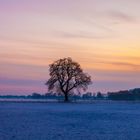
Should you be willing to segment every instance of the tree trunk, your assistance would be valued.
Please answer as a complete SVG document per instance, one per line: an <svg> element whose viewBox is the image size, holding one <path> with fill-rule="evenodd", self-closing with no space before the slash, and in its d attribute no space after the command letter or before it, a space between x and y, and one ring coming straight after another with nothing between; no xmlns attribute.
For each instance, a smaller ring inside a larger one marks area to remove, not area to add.
<svg viewBox="0 0 140 140"><path fill-rule="evenodd" d="M65 95L65 100L63 101L68 102L69 101L68 97L68 93L63 94Z"/></svg>

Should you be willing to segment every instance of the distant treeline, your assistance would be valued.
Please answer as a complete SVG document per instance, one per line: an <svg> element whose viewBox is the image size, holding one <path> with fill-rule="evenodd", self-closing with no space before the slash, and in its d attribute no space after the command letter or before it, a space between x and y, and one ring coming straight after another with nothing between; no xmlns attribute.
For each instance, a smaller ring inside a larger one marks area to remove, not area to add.
<svg viewBox="0 0 140 140"><path fill-rule="evenodd" d="M58 99L62 100L61 99L63 100L64 98L63 96L56 93L47 93L43 94L37 93L33 93L30 95L21 95L23 96L17 95L0 95L0 98L7 99L7 98L10 99L16 99L14 98L19 99L56 99L60 100ZM90 99L88 100L95 99L104 99L105 97L102 93L98 92L97 94L95 93L87 92L89 93L86 93L82 95L74 95L69 98L72 100L81 99L85 100L83 99L87 100Z"/></svg>
<svg viewBox="0 0 140 140"><path fill-rule="evenodd" d="M33 93L30 95L21 95L23 96L17 95L0 95L0 98L7 99L7 98L10 99L16 99L14 98L19 99L58 99L62 100L61 99L63 100L64 98L63 96L56 93L47 93L43 94L37 93ZM104 97L105 96L101 93L100 92L96 94L95 93L93 94L89 92L88 93L81 95L74 95L69 98L73 100L80 99L103 99Z"/></svg>
<svg viewBox="0 0 140 140"><path fill-rule="evenodd" d="M117 92L108 92L107 97L108 99L113 100L140 100L140 88L136 88L136 89L129 90L125 90Z"/></svg>
<svg viewBox="0 0 140 140"><path fill-rule="evenodd" d="M88 92L82 95L74 95L70 97L72 101L73 100L81 100L79 99L84 100L129 100L133 101L136 100L140 100L140 88L135 88L137 89L126 90L115 92L109 92L106 94L100 92L96 93L94 93ZM8 98L25 99L56 99L61 100L62 98L62 101L64 97L58 94L54 93L49 93L43 94L37 93L33 93L30 95L24 96L23 94L22 96L16 95L0 95L0 98Z"/></svg>

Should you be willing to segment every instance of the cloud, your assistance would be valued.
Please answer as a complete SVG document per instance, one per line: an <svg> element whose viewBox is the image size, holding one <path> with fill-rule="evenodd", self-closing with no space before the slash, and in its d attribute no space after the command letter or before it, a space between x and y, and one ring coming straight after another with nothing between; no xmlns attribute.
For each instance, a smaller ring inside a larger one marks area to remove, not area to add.
<svg viewBox="0 0 140 140"><path fill-rule="evenodd" d="M77 40L77 38L81 39L79 38L84 39L103 39L113 37L111 35L107 35L99 34L91 32L83 31L78 31L74 33L73 32L65 31L55 31L54 35L58 37L66 38L73 39L71 38L76 38Z"/></svg>
<svg viewBox="0 0 140 140"><path fill-rule="evenodd" d="M133 68L139 70L140 70L140 65L138 64L129 63L125 62L98 62L96 63L104 64L115 65L119 67L120 65L120 67L124 66Z"/></svg>
<svg viewBox="0 0 140 140"><path fill-rule="evenodd" d="M21 85L25 86L29 86L34 85L35 86L36 84L36 86L41 84L40 83L44 84L43 83L41 80L25 79L13 78L4 77L0 77L0 84L3 85L1 84L10 85L20 86L19 85L23 86Z"/></svg>
<svg viewBox="0 0 140 140"><path fill-rule="evenodd" d="M130 23L135 21L135 18L123 12L119 11L111 10L113 11L110 11L107 13L108 17L116 21L116 22L120 22L118 21L123 22L121 21L126 22Z"/></svg>
<svg viewBox="0 0 140 140"><path fill-rule="evenodd" d="M82 21L85 22L87 25L96 27L98 29L108 33L114 33L114 32L109 26L104 24L103 21L101 24L101 21L98 21L94 20L98 18L96 16L96 18L92 16L88 16L88 18L87 16L85 20ZM102 17L102 15L97 15L100 16Z"/></svg>

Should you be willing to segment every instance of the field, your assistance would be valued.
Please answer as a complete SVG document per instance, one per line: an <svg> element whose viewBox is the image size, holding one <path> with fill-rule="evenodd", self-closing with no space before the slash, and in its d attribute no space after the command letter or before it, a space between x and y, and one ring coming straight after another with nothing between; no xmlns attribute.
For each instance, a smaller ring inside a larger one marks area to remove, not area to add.
<svg viewBox="0 0 140 140"><path fill-rule="evenodd" d="M106 102L84 103L67 103L69 104L61 103L20 103L0 102L0 140L140 140L140 103L124 102Z"/></svg>

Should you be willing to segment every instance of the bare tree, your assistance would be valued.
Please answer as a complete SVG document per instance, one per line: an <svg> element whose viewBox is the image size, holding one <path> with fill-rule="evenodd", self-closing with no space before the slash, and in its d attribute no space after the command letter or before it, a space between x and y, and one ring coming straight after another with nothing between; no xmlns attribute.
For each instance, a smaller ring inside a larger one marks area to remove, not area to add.
<svg viewBox="0 0 140 140"><path fill-rule="evenodd" d="M70 58L62 58L64 59L60 59L49 65L50 78L46 83L47 86L49 91L57 91L55 92L59 93L65 97L65 101L69 101L69 96L75 94L74 90L76 90L74 89L81 90L79 89L85 90L87 89L89 84L91 84L91 78L88 74L84 73L80 66L77 62L75 62Z"/></svg>

